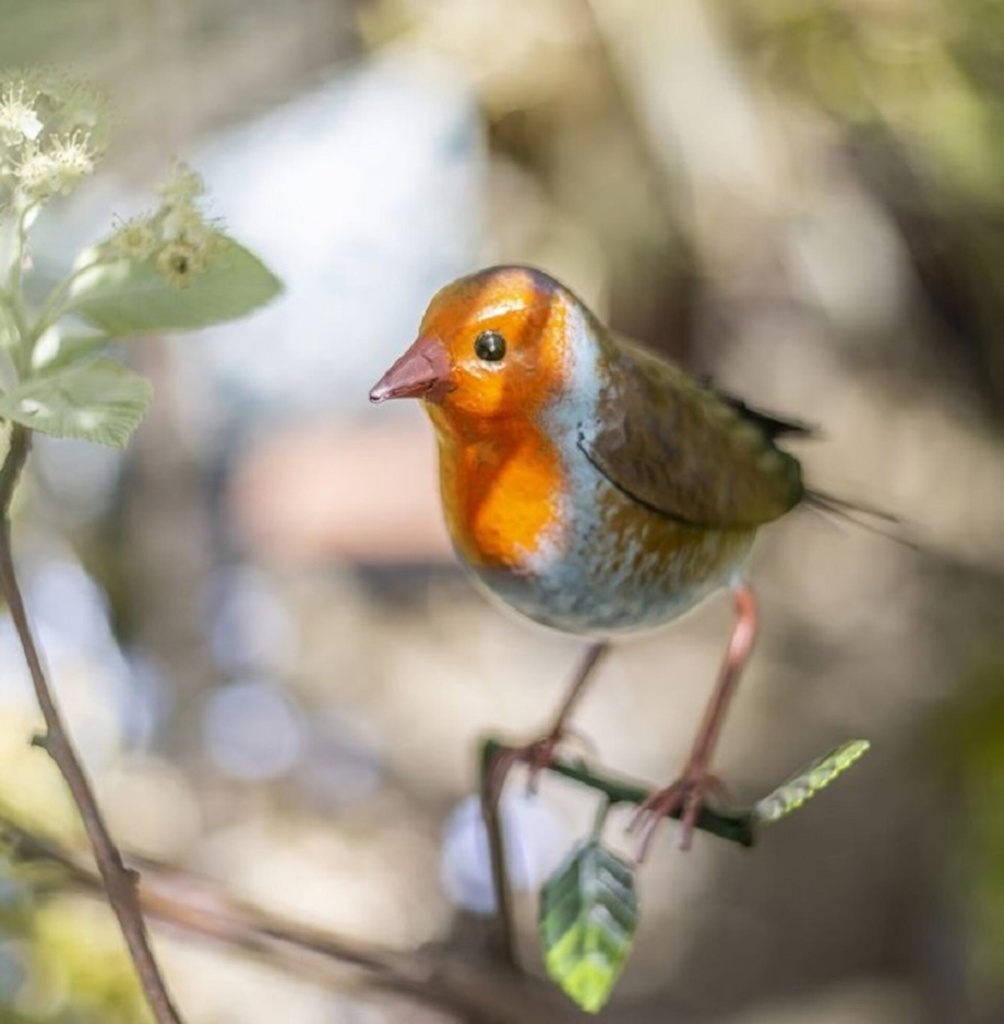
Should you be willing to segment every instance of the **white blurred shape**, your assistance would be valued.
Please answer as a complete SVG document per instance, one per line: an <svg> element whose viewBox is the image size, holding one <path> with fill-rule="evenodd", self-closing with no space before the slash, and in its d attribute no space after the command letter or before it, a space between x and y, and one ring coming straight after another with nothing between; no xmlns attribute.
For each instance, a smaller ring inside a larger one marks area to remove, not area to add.
<svg viewBox="0 0 1004 1024"><path fill-rule="evenodd" d="M871 332L891 329L904 314L909 294L905 255L902 244L886 213L857 188L831 184L825 192L814 196L812 204L794 221L790 235L790 258L792 275L807 297L821 306L829 317L846 329Z"/></svg>
<svg viewBox="0 0 1004 1024"><path fill-rule="evenodd" d="M111 630L107 600L101 588L79 564L63 557L22 566L22 578L29 617L48 672L49 681L65 711L65 717L73 723L74 739L85 761L92 767L113 758L122 744L124 719L131 697L131 672ZM19 709L33 708L35 701L22 647L10 618L0 619L0 702Z"/></svg>
<svg viewBox="0 0 1004 1024"><path fill-rule="evenodd" d="M137 854L167 861L177 861L189 854L200 835L201 820L199 804L191 782L179 768L154 755L132 754L122 758L102 779L103 803L112 829L121 844Z"/></svg>
<svg viewBox="0 0 1004 1024"><path fill-rule="evenodd" d="M31 573L26 590L26 602L37 628L51 634L55 643L61 648L82 652L102 651L113 640L110 627L108 601L101 587L78 563L67 560L44 562Z"/></svg>
<svg viewBox="0 0 1004 1024"><path fill-rule="evenodd" d="M327 809L340 809L360 803L372 796L380 784L382 776L379 750L372 730L364 720L337 710L329 710L310 717L308 747L298 772L298 781L308 796Z"/></svg>
<svg viewBox="0 0 1004 1024"><path fill-rule="evenodd" d="M207 700L203 720L204 741L211 757L221 770L234 777L249 780L265 780L283 775L295 765L303 750L304 732L301 712L277 685L267 680L250 680L229 685L214 692Z"/></svg>
<svg viewBox="0 0 1004 1024"><path fill-rule="evenodd" d="M5 617L0 622L0 703L16 710L23 710L34 706L34 700L23 651L19 642L11 620Z"/></svg>
<svg viewBox="0 0 1004 1024"><path fill-rule="evenodd" d="M30 952L23 943L11 941L0 942L0 1007L9 1005L14 1002L16 995L22 987L27 977L28 969L27 965L30 960Z"/></svg>
<svg viewBox="0 0 1004 1024"><path fill-rule="evenodd" d="M294 622L265 573L252 566L238 566L219 570L212 574L207 585L207 618L210 624L210 639L214 656L223 667L235 673L253 671L276 673L288 669L296 654L297 638Z"/></svg>
<svg viewBox="0 0 1004 1024"><path fill-rule="evenodd" d="M298 412L348 405L364 408L368 387L411 340L430 294L469 267L481 233L485 167L480 119L469 84L442 65L404 50L388 52L247 126L220 136L194 159L230 232L259 254L284 281L287 294L256 317L214 329L200 345L179 344L178 357L202 366L212 381L243 408L293 408Z"/></svg>
<svg viewBox="0 0 1004 1024"><path fill-rule="evenodd" d="M441 854L441 880L448 897L457 905L474 913L491 914L495 909L487 835L482 818L480 800L475 796L468 796L461 801L447 821ZM524 792L503 797L500 810L510 883L515 890L531 890L544 880L559 862L566 845L563 830L557 818L539 799Z"/></svg>
<svg viewBox="0 0 1004 1024"><path fill-rule="evenodd" d="M640 0L619 0L615 3L593 4L593 10L613 42L652 143L670 168L683 163L695 188L722 187L745 195L752 201L771 194L775 180L772 155L740 69L706 5L699 0L675 0L671 3L654 4ZM713 111L713 128L708 122Z"/></svg>
<svg viewBox="0 0 1004 1024"><path fill-rule="evenodd" d="M157 727L164 719L172 703L173 691L171 682L159 664L153 659L139 651L131 650L124 654L129 673L129 694L124 710L123 732L125 741L132 747L140 749L148 747L153 741Z"/></svg>
<svg viewBox="0 0 1004 1024"><path fill-rule="evenodd" d="M77 526L91 521L107 511L115 495L115 490L122 464L122 453L112 448L78 440L49 438L37 433L33 439L35 458L34 465L51 499L47 504L58 516L64 526Z"/></svg>

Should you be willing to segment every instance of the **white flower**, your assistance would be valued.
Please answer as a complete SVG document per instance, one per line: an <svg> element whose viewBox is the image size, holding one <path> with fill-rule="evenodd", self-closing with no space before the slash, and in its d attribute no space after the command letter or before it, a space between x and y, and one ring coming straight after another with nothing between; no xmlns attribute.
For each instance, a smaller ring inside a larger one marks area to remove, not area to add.
<svg viewBox="0 0 1004 1024"><path fill-rule="evenodd" d="M109 247L116 256L140 262L151 256L157 248L159 240L153 226L149 220L136 218L122 223L108 241Z"/></svg>
<svg viewBox="0 0 1004 1024"><path fill-rule="evenodd" d="M42 131L43 125L34 106L35 95L27 89L23 81L5 81L0 88L0 141L10 146L16 146L26 141L34 142Z"/></svg>
<svg viewBox="0 0 1004 1024"><path fill-rule="evenodd" d="M45 148L33 143L27 146L19 163L14 168L17 185L25 195L34 200L44 200L57 193L67 193L94 170L94 154L88 136L81 132L75 132L71 135L52 137Z"/></svg>

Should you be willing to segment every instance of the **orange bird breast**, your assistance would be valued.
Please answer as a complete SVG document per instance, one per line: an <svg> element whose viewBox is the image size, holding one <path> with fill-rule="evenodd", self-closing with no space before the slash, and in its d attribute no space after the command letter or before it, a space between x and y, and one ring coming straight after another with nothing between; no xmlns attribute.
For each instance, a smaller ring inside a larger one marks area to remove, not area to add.
<svg viewBox="0 0 1004 1024"><path fill-rule="evenodd" d="M447 526L462 556L471 564L521 571L538 565L548 551L557 552L562 548L562 499L564 476L556 450L538 431L510 431L504 442L494 441L460 445L447 436L440 439L440 485Z"/></svg>
<svg viewBox="0 0 1004 1024"><path fill-rule="evenodd" d="M571 353L567 333L567 309L565 297L540 286L532 272L520 271L485 285L466 279L439 296L422 322L421 333L466 338L462 325L477 318L478 327L496 330L508 339L509 349L504 367L460 366L456 390L443 402L425 403L439 439L441 493L447 526L458 550L469 565L520 572L537 570L561 552L565 539L566 473L560 453L545 424L547 411L564 390Z"/></svg>

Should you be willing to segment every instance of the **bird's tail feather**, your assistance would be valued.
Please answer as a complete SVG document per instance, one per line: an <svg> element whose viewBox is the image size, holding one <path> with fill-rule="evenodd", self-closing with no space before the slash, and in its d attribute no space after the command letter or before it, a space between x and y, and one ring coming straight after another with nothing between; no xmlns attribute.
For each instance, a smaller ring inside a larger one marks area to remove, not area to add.
<svg viewBox="0 0 1004 1024"><path fill-rule="evenodd" d="M864 503L851 501L814 489L809 489L803 499L806 506L827 517L850 523L915 550L922 546L910 537L904 524L900 518L886 511Z"/></svg>

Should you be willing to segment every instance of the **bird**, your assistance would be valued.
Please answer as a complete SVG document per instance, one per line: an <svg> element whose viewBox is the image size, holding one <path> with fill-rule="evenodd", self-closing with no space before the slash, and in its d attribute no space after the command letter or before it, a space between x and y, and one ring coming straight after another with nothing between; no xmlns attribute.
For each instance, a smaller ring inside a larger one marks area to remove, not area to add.
<svg viewBox="0 0 1004 1024"><path fill-rule="evenodd" d="M547 765L570 732L569 720L591 677L614 641L670 623L722 588L731 594L735 615L720 673L682 772L672 784L654 791L637 812L638 862L644 860L658 824L669 813L681 818L681 848L688 849L705 799L726 791L710 765L737 683L750 656L757 627L757 607L746 564L757 531L810 499L839 512L844 502L806 489L799 459L777 445L778 439L810 435L813 427L757 410L652 352L612 333L574 292L540 269L509 264L479 270L441 288L428 305L415 340L372 387L369 400L419 399L432 422L437 441L440 493L446 525L459 561L486 595L532 621L590 641L567 694L548 731L514 753L536 773Z"/></svg>

